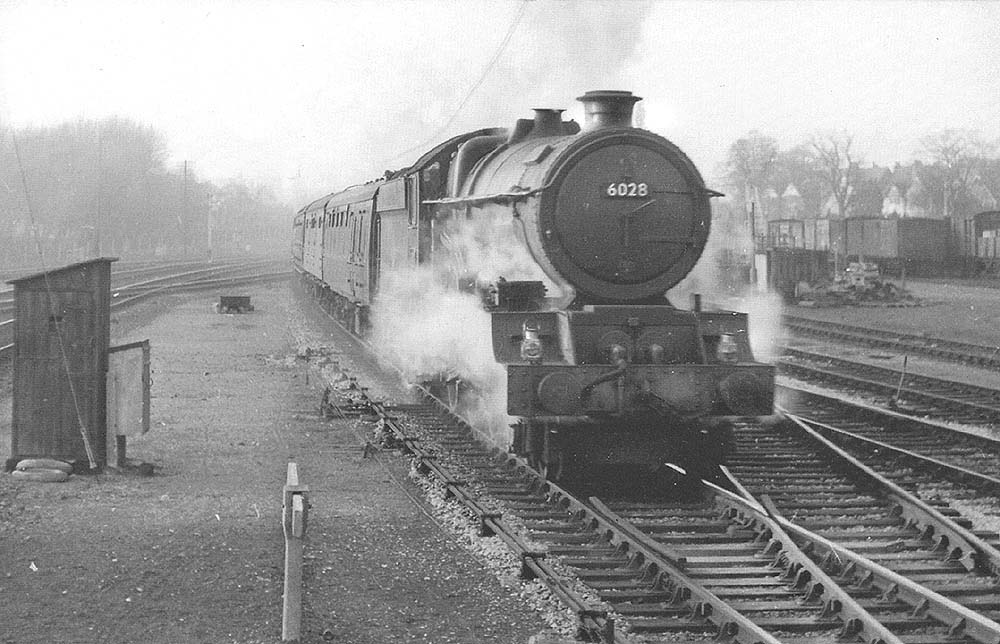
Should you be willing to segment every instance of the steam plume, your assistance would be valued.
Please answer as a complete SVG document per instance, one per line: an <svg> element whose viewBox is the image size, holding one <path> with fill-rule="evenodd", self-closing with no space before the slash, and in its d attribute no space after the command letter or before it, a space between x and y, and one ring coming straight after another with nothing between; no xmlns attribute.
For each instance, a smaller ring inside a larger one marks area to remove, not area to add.
<svg viewBox="0 0 1000 644"><path fill-rule="evenodd" d="M689 275L667 294L675 305L685 307L691 293L700 293L707 302L732 310L748 313L749 338L756 360L771 363L779 354L779 342L782 330L781 317L783 305L780 295L769 291L759 292L754 285L746 285L722 268L732 270L734 262L730 258L744 256L753 257L753 243L746 228L739 225L725 225L725 222L734 222L732 217L713 217L713 224L706 247L701 258Z"/></svg>
<svg viewBox="0 0 1000 644"><path fill-rule="evenodd" d="M471 220L449 219L438 240L443 248L433 264L390 271L384 275L379 296L373 307L373 341L401 367L408 381L421 381L442 373L446 378L457 378L470 385L473 393L463 401L461 411L471 422L488 431L494 443L505 448L509 444L512 419L506 415L506 369L493 358L491 319L476 295L457 291L458 279L471 277L480 282L493 282L499 278L539 280L544 276L524 247L515 239L511 222L489 218Z"/></svg>

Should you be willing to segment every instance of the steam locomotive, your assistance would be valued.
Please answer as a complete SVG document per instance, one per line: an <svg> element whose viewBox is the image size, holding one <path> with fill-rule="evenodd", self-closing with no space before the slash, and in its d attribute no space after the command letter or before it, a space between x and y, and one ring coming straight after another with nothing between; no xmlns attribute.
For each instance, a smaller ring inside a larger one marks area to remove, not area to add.
<svg viewBox="0 0 1000 644"><path fill-rule="evenodd" d="M494 358L507 368L507 413L516 418L511 449L549 477L609 467L655 469L669 464L699 476L709 475L725 459L733 417L767 415L773 410L774 368L753 360L745 313L675 308L665 296L693 268L704 250L710 228L710 191L688 157L668 140L632 125L633 106L640 98L625 91L589 91L579 98L584 107L584 125L562 120L562 109L537 109L533 119L518 119L513 128L482 129L451 138L428 151L412 165L369 183L329 194L303 207L294 217L293 256L298 269L329 308L353 331L364 334L385 273L445 261L450 224L470 222L509 233L509 243L527 252L540 272L534 279L463 280L465 288L476 292L491 317Z"/></svg>

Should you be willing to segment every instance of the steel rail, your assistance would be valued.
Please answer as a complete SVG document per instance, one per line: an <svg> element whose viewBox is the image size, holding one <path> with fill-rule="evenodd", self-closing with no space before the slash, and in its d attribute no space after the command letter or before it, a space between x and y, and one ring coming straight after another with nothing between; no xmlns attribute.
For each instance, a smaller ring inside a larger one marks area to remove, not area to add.
<svg viewBox="0 0 1000 644"><path fill-rule="evenodd" d="M993 477L924 455L897 447L885 442L861 436L829 424L788 413L788 417L807 425L827 437L850 444L883 457L889 455L908 461L923 471L933 471L957 482L995 493L1000 491L1000 479Z"/></svg>
<svg viewBox="0 0 1000 644"><path fill-rule="evenodd" d="M273 280L289 279L293 273L287 271L240 276L225 277L151 287L145 291L119 299L114 299L111 305L112 309L120 308L126 305L135 303L154 295L160 295L178 291L194 291L223 286L233 286L257 282L265 282Z"/></svg>
<svg viewBox="0 0 1000 644"><path fill-rule="evenodd" d="M231 258L209 262L203 261L194 261L163 263L153 263L140 267L129 265L121 268L118 263L113 263L111 267L112 288L126 278L133 278L142 276L151 279L155 276L164 276L179 275L178 270L183 269L201 269L210 270L215 269L222 270L254 265L261 263L277 263L285 261L274 258L256 258L251 260ZM8 288L0 288L0 312L12 310L14 305L13 292L13 287ZM25 271L15 274L12 279L42 272L40 268L38 271ZM49 271L57 270L61 267L53 267Z"/></svg>
<svg viewBox="0 0 1000 644"><path fill-rule="evenodd" d="M550 482L539 481L539 489L544 489L551 500L557 502L585 522L603 532L603 538L621 549L637 554L646 565L653 563L652 574L660 576L670 571L670 588L676 587L679 596L694 603L694 614L706 619L714 614L719 637L737 636L737 642L769 634L765 631L759 632L755 626L739 627L735 619L744 617L723 601L716 610L715 604L697 600L700 597L707 600L708 595L695 594L695 588L682 581L688 563L683 556L672 550L669 556L664 556L662 547L647 535L637 532L620 537L614 528L623 524L608 512L601 513L599 502L592 501L598 516L570 496L563 497L565 491ZM843 616L845 636L861 636L872 641L897 642L898 638L885 630L883 625L875 620L853 600L846 603L842 597L830 594L826 603L829 610L838 610ZM523 472L534 472L526 463L510 455L504 455L509 463L516 463ZM802 560L807 559L803 553L793 559L802 568ZM475 433L475 428L461 420L464 427ZM443 411L447 407L440 401L433 399ZM832 580L826 584L831 588L838 587ZM820 573L813 577L810 570L810 578L820 579ZM815 568L815 561L809 567Z"/></svg>
<svg viewBox="0 0 1000 644"><path fill-rule="evenodd" d="M736 643L749 641L765 643L777 641L773 636L686 573L688 560L677 551L655 540L613 512L598 499L591 497L589 505L585 505L551 482L538 481L548 488L549 496L601 532L604 539L623 550L640 556L645 566L651 566L651 575L668 575L676 597L693 604L692 613L713 622L718 630L718 637L732 638ZM828 616L838 615L842 616L844 636L859 636L869 643L900 644L900 640L826 575L791 539L758 508L757 520L781 548L781 555L788 562L786 576L790 578L816 580L803 594L811 599L822 599L823 613ZM707 484L717 497L717 503L731 516L747 511L747 502L711 484ZM505 455L509 462L525 471L533 471L521 458ZM444 403L434 398L439 407Z"/></svg>
<svg viewBox="0 0 1000 644"><path fill-rule="evenodd" d="M949 557L959 562L970 571L980 568L1000 580L1000 552L966 529L936 509L877 472L809 426L793 417L788 419L798 427L802 433L823 449L829 456L850 468L856 478L864 480L868 486L880 490L901 508L901 515L914 525L933 532L941 548L948 550Z"/></svg>
<svg viewBox="0 0 1000 644"><path fill-rule="evenodd" d="M798 525L785 517L767 493L756 498L730 471L723 469L728 481L751 503L762 508L800 543L803 551L815 553L814 558L820 558L826 568L836 568L842 577L860 578L863 583L876 585L886 598L897 598L943 623L950 626L950 635L965 634L978 642L997 644L1000 640L1000 624L835 542ZM871 469L822 436L791 418L806 434L826 449L830 457L849 465L868 485L880 488L887 497L900 504L904 516L914 525L935 530L942 549L949 549L949 557L959 559L968 570L980 566L994 576L1000 574L1000 553L964 528ZM850 565L839 565L846 560Z"/></svg>
<svg viewBox="0 0 1000 644"><path fill-rule="evenodd" d="M898 387L898 377L902 375L910 382L932 387L956 390L979 395L1000 401L1000 391L992 388L968 383L945 380L912 372L901 372L900 370L866 363L858 363L848 359L814 351L794 348L786 348L784 355L790 357L803 359L811 362L826 363L830 365L841 365L847 368L859 368L870 373L882 376Z"/></svg>
<svg viewBox="0 0 1000 644"><path fill-rule="evenodd" d="M763 496L761 502L768 513L778 524L802 543L802 549L814 552L817 558L822 558L825 566L839 573L841 577L858 579L860 583L877 587L886 599L897 599L913 607L915 614L925 614L949 626L948 639L957 639L964 635L982 644L1000 644L1000 624L952 600L830 540L798 526L783 515L769 497Z"/></svg>
<svg viewBox="0 0 1000 644"><path fill-rule="evenodd" d="M901 372L895 370L858 363L830 356L797 350L788 350L788 354L816 363L826 362L829 366L840 365L843 370L838 370L793 362L783 359L779 362L778 373L797 375L811 380L815 379L830 381L886 396L893 401L897 398L929 405L938 410L948 409L976 418L992 421L1000 421L1000 391L984 387L953 382L911 374L905 374L907 386L898 385ZM959 389L978 399L972 401L956 397L928 392L925 388ZM877 380L857 375L858 370L881 374L885 379ZM913 388L918 383L921 389Z"/></svg>
<svg viewBox="0 0 1000 644"><path fill-rule="evenodd" d="M627 544L632 551L642 555L645 561L654 565L658 574L668 574L676 584L675 591L685 602L695 602L694 612L712 621L718 626L718 638L730 638L738 642L759 642L763 644L779 644L780 640L740 613L703 585L686 574L678 563L664 556L664 547L612 511L597 498L591 497L589 511L614 535L622 535L611 539Z"/></svg>
<svg viewBox="0 0 1000 644"><path fill-rule="evenodd" d="M739 520L769 541L764 550L783 563L784 575L792 587L803 588L803 603L820 602L822 615L826 617L840 616L842 624L840 638L856 637L870 644L903 644L902 640L882 624L834 581L806 554L756 502L742 498L710 482L702 481L702 485L714 495L716 504L728 517ZM720 602L726 622L718 637L739 636L742 620L753 621L700 584L691 579L687 592L692 593L692 599L707 604L714 610L721 610L716 602ZM661 545L630 524L594 497L589 500L596 512L623 530L628 537L643 545L649 544L649 551L636 549L646 557L654 557ZM751 635L767 634L769 640L776 637L755 624Z"/></svg>
<svg viewBox="0 0 1000 644"><path fill-rule="evenodd" d="M686 559L675 550L650 538L619 520L605 506L593 498L589 506L554 483L546 480L522 458L495 450L495 455L516 471L533 476L540 492L544 492L549 501L574 515L600 538L623 552L638 556L650 579L669 578L676 599L690 606L691 614L712 623L720 636L740 644L778 644L779 640L733 608L686 573ZM455 497L461 499L476 516L486 516L482 521L495 530L501 517L487 513L467 494L465 482L457 481L430 456L428 469L447 485ZM530 551L515 535L504 539L527 565L543 566L544 558ZM435 404L441 413L455 416L443 402L424 391L424 397ZM419 441L407 440L404 434L396 434L409 451L422 452ZM600 632L607 627L598 623L590 632ZM471 425L459 418L458 423L475 432ZM594 612L590 610L581 613L593 619Z"/></svg>
<svg viewBox="0 0 1000 644"><path fill-rule="evenodd" d="M361 403L377 415L403 448L418 461L418 468L422 473L431 475L445 487L447 497L453 497L476 516L479 522L481 536L497 536L521 559L522 577L541 579L563 603L577 614L581 631L591 636L598 636L605 642L627 643L628 639L614 630L614 621L608 617L606 611L594 608L562 582L560 574L546 562L546 553L538 550L525 543L511 526L504 521L501 514L487 511L468 489L466 482L455 476L437 461L436 457L419 445L419 441L408 434L405 429L381 402L374 400L363 390L360 395ZM512 457L507 462L515 466L526 466ZM550 493L557 492L555 485L547 482ZM425 397L434 398L424 390Z"/></svg>
<svg viewBox="0 0 1000 644"><path fill-rule="evenodd" d="M738 432L736 441L746 450L737 456L733 474L741 494L759 501L766 495L782 495L783 499L774 498L774 507L801 517L802 530L824 530L841 548L850 549L856 554L871 552L867 559L885 559L884 566L900 575L913 575L912 587L926 587L935 597L918 599L912 610L915 615L927 614L927 605L941 596L954 602L966 601L995 613L1000 605L1000 558L995 548L927 503L915 498L893 482L873 471L819 434L790 420L770 430L796 431L784 440L778 433ZM971 621L962 621L953 617L934 616L932 621L957 633ZM995 621L980 614L975 629ZM854 583L867 584L870 580L859 576ZM767 459L756 461L757 451ZM998 642L988 636L983 642ZM990 624L991 634L998 626ZM744 470L747 478L739 478Z"/></svg>
<svg viewBox="0 0 1000 644"><path fill-rule="evenodd" d="M112 311L119 310L144 300L155 295L162 295L181 291L195 291L224 286L234 286L251 283L287 279L294 275L290 268L281 271L268 273L257 273L249 275L224 277L219 278L184 282L151 287L139 293L125 297L118 298L120 290L113 293L110 307ZM0 359L13 353L14 343L0 346ZM0 328L13 324L15 320L11 319L0 323Z"/></svg>
<svg viewBox="0 0 1000 644"><path fill-rule="evenodd" d="M1000 366L1000 345L992 346L909 333L899 332L814 319L784 314L781 319L786 327L800 334L840 339L863 345L897 350L908 353L946 359L964 364L971 364L983 366Z"/></svg>
<svg viewBox="0 0 1000 644"><path fill-rule="evenodd" d="M891 631L866 609L823 570L796 542L766 508L751 497L743 497L709 482L703 482L709 487L726 503L728 512L735 516L755 525L757 530L770 538L768 550L780 550L780 555L787 563L786 575L795 578L796 585L806 585L806 598L824 602L824 613L841 615L844 623L841 635L844 639L852 636L870 644L903 644L903 640Z"/></svg>
<svg viewBox="0 0 1000 644"><path fill-rule="evenodd" d="M532 485L552 503L571 513L590 528L600 540L608 542L622 552L630 552L640 560L647 577L656 580L669 577L676 590L675 597L690 604L691 616L713 623L720 637L725 637L736 644L779 644L775 638L688 577L683 571L687 561L678 552L643 535L634 540L626 537L614 523L551 481L547 480L524 459L493 447L493 455L511 470L532 478ZM489 531L504 534L497 522L501 521L501 515L487 512L467 493L464 481L458 481L437 465L434 455L428 455L423 459L428 465L420 468L432 473L445 484L449 494L461 500ZM492 444L488 436L423 387L417 385L416 390L442 414L450 418L485 445ZM526 567L545 580L539 565L545 558L524 545L515 533L508 537L501 537L522 560L522 572ZM578 599L560 598L579 615L596 622L589 630L608 642L609 619L604 612L579 607ZM418 440L408 436L398 424L383 420L397 439L410 454L425 453ZM375 356L379 353L368 342L351 334L358 343ZM368 407L374 403L362 387L361 395ZM383 406L379 418L392 419ZM613 641L630 641L616 632ZM391 360L385 359L384 363L399 371ZM701 601L691 604L690 597L699 597Z"/></svg>
<svg viewBox="0 0 1000 644"><path fill-rule="evenodd" d="M554 484L536 479L537 489L602 535L601 539L617 546L617 550L630 553L650 569L648 576L669 578L668 586L677 598L692 604L692 615L700 619L711 620L718 632L717 637L742 641L770 641L774 637L751 623L741 625L746 617L720 599L718 604L712 601L712 594L696 584L684 580L688 566L687 557L675 550L666 548L648 535L634 529L622 537L616 528L628 525L598 500L591 498L591 508L585 506ZM788 537L775 522L759 510L754 522L761 531L768 530L776 544L772 548L782 547L776 556L780 557L790 584L801 582L807 584L804 594L812 599L821 598L824 615L838 615L842 623L842 636L875 643L898 644L900 639L875 618L835 582ZM522 472L538 475L523 460L495 452L496 456ZM728 503L719 500L719 505L726 505L730 516L746 512L744 501L728 499ZM473 511L483 525L500 517L490 516L481 509ZM462 493L467 489L465 481L451 481L457 492ZM473 426L460 419L458 423L474 434L478 433ZM442 411L450 412L442 401L430 397ZM453 477L445 470L437 475L446 482ZM413 440L412 447L426 447L429 443ZM537 562L533 557L525 564L522 557L522 567ZM510 543L517 553L519 542ZM438 461L432 459L433 469L437 469ZM911 621L903 618L903 629ZM773 618L769 623L779 622L781 618ZM919 616L912 621L919 623Z"/></svg>
<svg viewBox="0 0 1000 644"><path fill-rule="evenodd" d="M879 439L832 424L796 404L792 407L778 404L778 408L785 416L796 418L837 442L847 443L866 452L883 455L890 454L915 464L922 470L934 471L953 481L993 493L1000 493L1000 440L974 434L952 427L930 422L894 411L781 385L781 388L792 390L802 403L801 399L838 410L845 415L859 418L878 427ZM990 472L979 471L959 462L969 457L955 454L950 461L947 453L941 454L947 447L941 447L937 455L902 446L893 441L906 442L899 434L907 435L911 440L932 437L939 443L952 443L958 446L973 446L994 457L996 467Z"/></svg>
<svg viewBox="0 0 1000 644"><path fill-rule="evenodd" d="M143 281L113 288L113 290L120 291L144 287L164 282L170 282L194 276L207 274L211 275L232 272L244 273L257 267L277 264L277 260L256 260L248 263L228 265L216 265L199 268L179 273L172 273L150 278ZM286 270L292 272L289 265Z"/></svg>

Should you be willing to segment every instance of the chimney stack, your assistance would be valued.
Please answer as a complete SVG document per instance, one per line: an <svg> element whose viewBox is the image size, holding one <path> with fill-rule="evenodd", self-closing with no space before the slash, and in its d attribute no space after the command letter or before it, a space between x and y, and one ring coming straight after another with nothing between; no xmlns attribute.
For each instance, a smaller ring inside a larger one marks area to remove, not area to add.
<svg viewBox="0 0 1000 644"><path fill-rule="evenodd" d="M627 91L599 90L597 91L589 91L577 99L584 104L585 115L584 126L585 131L608 127L632 127L632 117L634 104L642 99Z"/></svg>

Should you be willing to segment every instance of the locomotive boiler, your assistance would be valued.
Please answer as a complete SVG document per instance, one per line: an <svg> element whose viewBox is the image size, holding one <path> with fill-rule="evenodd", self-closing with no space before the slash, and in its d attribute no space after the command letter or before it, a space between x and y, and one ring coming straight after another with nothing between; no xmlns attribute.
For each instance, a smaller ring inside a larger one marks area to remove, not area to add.
<svg viewBox="0 0 1000 644"><path fill-rule="evenodd" d="M487 229L510 231L509 242L525 249L538 269L537 279L497 279L474 285L491 317L494 358L507 368L507 413L516 418L511 449L550 477L609 468L658 468L670 464L698 475L709 475L725 459L732 417L772 414L774 368L753 360L745 313L676 308L665 295L697 264L709 236L712 196L694 165L678 147L658 135L632 126L632 108L639 98L626 91L596 91L583 94L584 125L562 119L562 110L538 109L532 119L519 119L513 128L480 130L448 140L422 156L413 166L387 175L379 181L328 195L296 214L295 261L314 282L317 292L354 329L362 332L383 271L444 261L449 223L473 222Z"/></svg>

